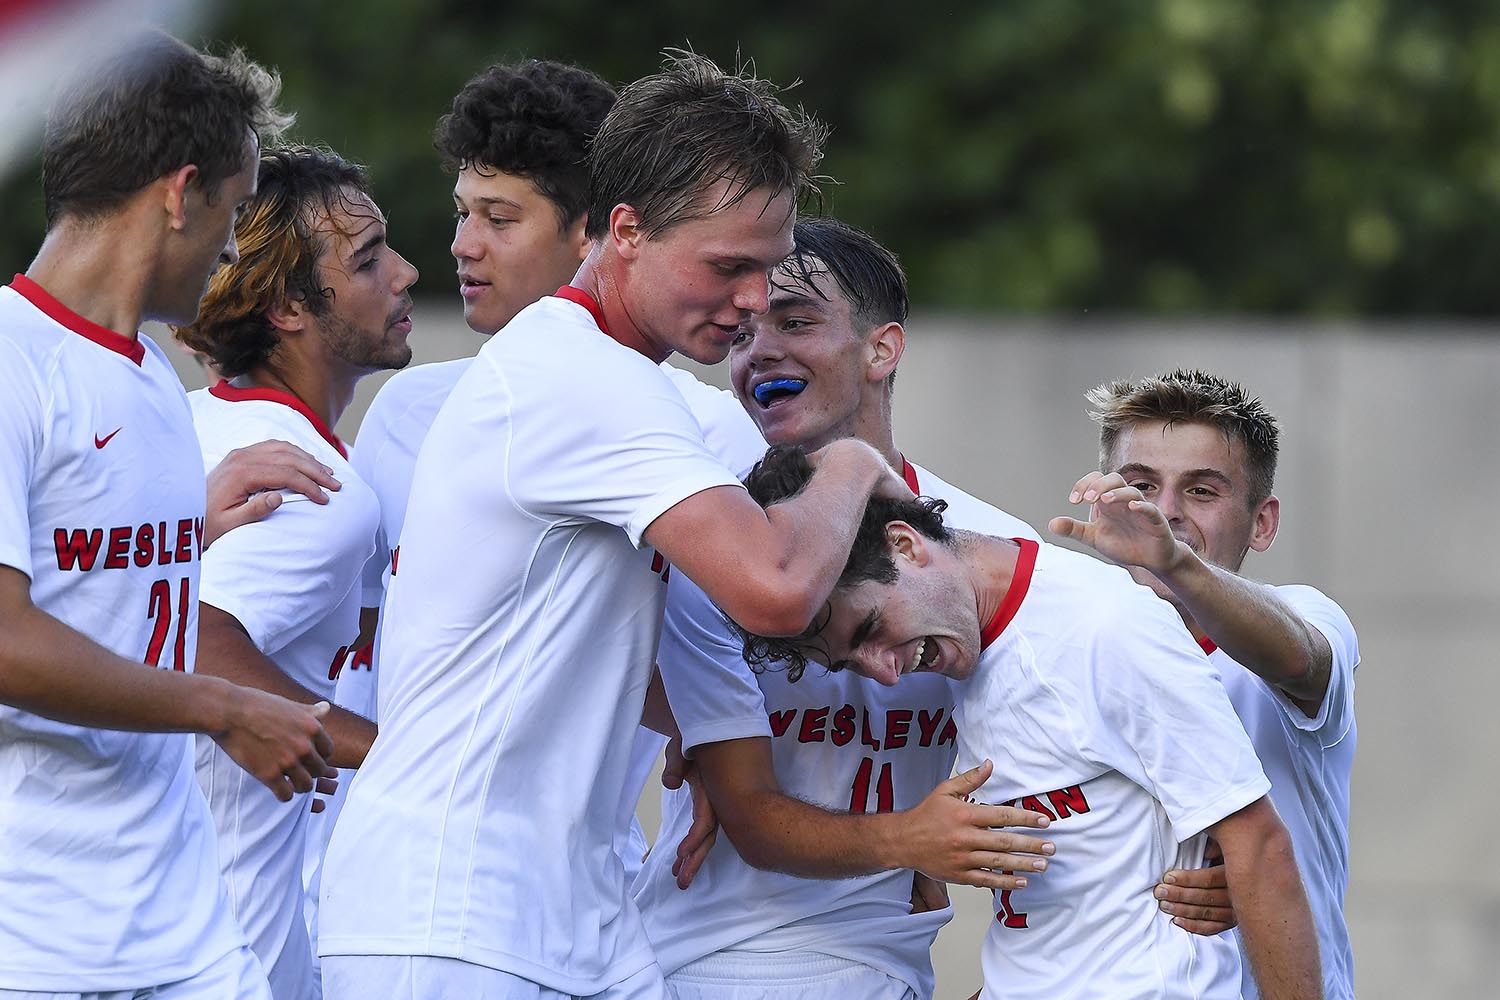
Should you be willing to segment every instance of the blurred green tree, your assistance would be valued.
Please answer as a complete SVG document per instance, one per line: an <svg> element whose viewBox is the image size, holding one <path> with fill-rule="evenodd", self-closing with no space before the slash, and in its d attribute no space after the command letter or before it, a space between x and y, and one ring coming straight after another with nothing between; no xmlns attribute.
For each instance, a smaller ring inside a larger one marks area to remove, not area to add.
<svg viewBox="0 0 1500 1000"><path fill-rule="evenodd" d="M904 257L918 303L956 309L1330 315L1490 315L1500 309L1500 284L1489 278L1487 260L1500 260L1500 228L1489 224L1500 207L1500 7L1471 0L1011 0L1005 3L765 2L754 10L674 0L638 5L589 0L508 0L477 9L460 2L247 0L224 7L211 41L238 44L283 73L285 104L298 111L297 138L321 140L373 166L378 199L391 216L395 244L424 271L419 292L446 292L449 186L428 141L432 126L462 82L489 61L534 56L576 61L619 83L652 71L664 46L686 44L726 64L743 55L771 80L801 83L789 94L835 126L824 169L840 182L828 190L829 210L870 230ZM0 264L21 269L42 234L36 169L15 172L0 189Z"/></svg>

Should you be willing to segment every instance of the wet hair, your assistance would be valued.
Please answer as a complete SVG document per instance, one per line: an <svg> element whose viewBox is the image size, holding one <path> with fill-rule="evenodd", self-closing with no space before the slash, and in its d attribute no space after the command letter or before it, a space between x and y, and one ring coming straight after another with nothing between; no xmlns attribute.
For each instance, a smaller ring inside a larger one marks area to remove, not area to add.
<svg viewBox="0 0 1500 1000"><path fill-rule="evenodd" d="M202 53L161 32L148 32L64 87L49 113L42 148L44 206L49 228L65 215L88 220L118 209L131 195L160 178L191 164L199 168L195 182L212 202L221 183L245 167L246 143L252 134L267 143L293 120L273 107L279 90L279 78L234 48L221 57Z"/></svg>
<svg viewBox="0 0 1500 1000"><path fill-rule="evenodd" d="M273 353L280 338L266 313L285 297L302 302L313 315L325 314L333 293L322 286L317 265L326 243L314 227L341 208L359 217L369 212L353 195L369 196L369 182L364 168L323 147L290 146L265 152L260 159L258 191L234 226L240 261L214 273L194 324L172 328L176 338L189 348L207 357L227 379L263 366Z"/></svg>
<svg viewBox="0 0 1500 1000"><path fill-rule="evenodd" d="M905 522L925 537L942 544L954 545L955 537L942 518L948 502L925 496L903 501L873 495L865 507L850 554L835 587L849 588L865 582L894 583L900 574L885 529L892 520ZM801 634L791 637L764 637L751 632L729 619L731 628L742 642L744 660L756 673L771 669L785 669L791 682L799 680L809 663L808 648L815 646L831 615L827 607ZM813 468L804 449L798 446L779 445L771 447L745 478L745 486L755 501L764 508L797 495L813 477ZM833 671L840 667L836 664L827 664Z"/></svg>
<svg viewBox="0 0 1500 1000"><path fill-rule="evenodd" d="M620 203L634 207L646 236L653 237L678 223L733 206L753 191L790 192L795 200L817 195L819 178L814 174L827 134L826 126L800 109L790 109L778 99L778 87L756 78L748 67L729 74L703 56L680 50L668 50L661 71L626 86L596 135L588 156L590 184L587 236L597 240L608 231L611 211ZM706 204L703 197L716 182L726 179L732 183L718 203Z"/></svg>
<svg viewBox="0 0 1500 1000"><path fill-rule="evenodd" d="M1134 381L1122 380L1106 383L1089 391L1085 396L1093 408L1090 417L1100 425L1100 468L1109 471L1115 466L1114 450L1123 429L1142 422L1197 423L1215 427L1229 438L1239 439L1244 448L1249 483L1248 506L1252 509L1272 494L1279 448L1279 423L1258 397L1250 395L1242 385L1196 369L1177 369L1171 372Z"/></svg>
<svg viewBox="0 0 1500 1000"><path fill-rule="evenodd" d="M560 228L569 226L588 209L587 147L615 101L615 91L604 80L584 69L561 63L535 59L513 64L494 64L468 81L453 99L451 110L437 121L433 142L449 170L473 169L482 174L496 171L526 177L556 206Z"/></svg>
<svg viewBox="0 0 1500 1000"><path fill-rule="evenodd" d="M892 322L905 323L909 310L906 275L897 257L863 230L831 217L799 218L794 229L795 250L777 270L793 276L805 288L816 291L813 278L830 275L850 304L852 313L866 325L871 327Z"/></svg>

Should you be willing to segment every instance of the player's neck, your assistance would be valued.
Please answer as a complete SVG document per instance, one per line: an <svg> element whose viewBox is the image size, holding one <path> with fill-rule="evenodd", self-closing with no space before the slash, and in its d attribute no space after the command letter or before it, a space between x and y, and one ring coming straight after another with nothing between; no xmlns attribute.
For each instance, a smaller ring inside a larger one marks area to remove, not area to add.
<svg viewBox="0 0 1500 1000"><path fill-rule="evenodd" d="M278 366L264 365L232 380L236 387L270 389L287 393L297 398L322 420L327 427L333 428L352 401L356 379L335 378L318 365L293 365Z"/></svg>
<svg viewBox="0 0 1500 1000"><path fill-rule="evenodd" d="M604 251L597 243L580 267L571 284L591 295L599 306L604 320L604 332L621 345L636 351L658 364L665 361L672 353L670 349L657 344L639 329L623 296L621 288L605 257Z"/></svg>
<svg viewBox="0 0 1500 1000"><path fill-rule="evenodd" d="M145 313L156 266L154 258L141 252L139 239L124 230L129 228L124 218L112 217L87 227L68 218L58 222L49 233L25 275L73 312L98 325L134 340Z"/></svg>
<svg viewBox="0 0 1500 1000"><path fill-rule="evenodd" d="M1020 554L1020 547L1014 540L959 531L959 554L967 569L974 591L977 615L981 630L993 620L1010 590Z"/></svg>

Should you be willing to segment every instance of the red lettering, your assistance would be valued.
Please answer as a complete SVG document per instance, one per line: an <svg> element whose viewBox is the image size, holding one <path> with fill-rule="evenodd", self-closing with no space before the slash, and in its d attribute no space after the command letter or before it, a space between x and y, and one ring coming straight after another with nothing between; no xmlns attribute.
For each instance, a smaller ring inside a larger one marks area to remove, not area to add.
<svg viewBox="0 0 1500 1000"><path fill-rule="evenodd" d="M660 574L664 566L665 560L659 551L653 553L653 557L650 570L654 573Z"/></svg>
<svg viewBox="0 0 1500 1000"><path fill-rule="evenodd" d="M335 653L331 662L328 672L328 679L331 681L336 681L344 665L346 659L350 651L350 647L346 645L341 645Z"/></svg>
<svg viewBox="0 0 1500 1000"><path fill-rule="evenodd" d="M103 533L101 529L93 529L89 532L82 529L72 529L71 533L59 528L53 533L59 571L71 571L75 565L82 571L88 571L92 569L102 542Z"/></svg>
<svg viewBox="0 0 1500 1000"><path fill-rule="evenodd" d="M154 554L154 538L153 525L148 523L137 528L135 534L135 541L134 562L137 567L145 567L151 564Z"/></svg>
<svg viewBox="0 0 1500 1000"><path fill-rule="evenodd" d="M1030 811L1045 814L1051 819L1056 820L1058 817L1045 807L1037 796L1030 795L1022 798L1019 803L1020 808Z"/></svg>
<svg viewBox="0 0 1500 1000"><path fill-rule="evenodd" d="M203 547L203 537L205 522L205 518L195 518L193 522L194 526L195 548L197 555L201 558Z"/></svg>
<svg viewBox="0 0 1500 1000"><path fill-rule="evenodd" d="M944 716L944 711L940 709L933 713L923 710L919 711L917 718L920 735L919 743L921 747L931 747L939 726Z"/></svg>
<svg viewBox="0 0 1500 1000"><path fill-rule="evenodd" d="M796 711L791 709L770 713L769 720L774 737L780 737L786 734L792 721L796 715Z"/></svg>
<svg viewBox="0 0 1500 1000"><path fill-rule="evenodd" d="M849 812L861 814L867 812L869 790L874 764L873 758L865 757L860 761L851 789ZM894 810L894 799L891 762L885 762L882 766L876 789L876 813L888 813Z"/></svg>
<svg viewBox="0 0 1500 1000"><path fill-rule="evenodd" d="M192 520L188 519L182 519L178 521L176 546L173 556L174 561L180 563L190 562L192 558L193 533L194 527Z"/></svg>
<svg viewBox="0 0 1500 1000"><path fill-rule="evenodd" d="M1027 914L1015 910L1011 901L1012 890L1007 889L999 892L998 897L999 912L996 913L996 918L1004 927L1012 929L1024 929L1028 927ZM1002 874L1015 875L1014 871L1003 871Z"/></svg>
<svg viewBox="0 0 1500 1000"><path fill-rule="evenodd" d="M391 575L394 576L396 575L399 556L400 546L398 545L391 551Z"/></svg>
<svg viewBox="0 0 1500 1000"><path fill-rule="evenodd" d="M1056 814L1054 818L1059 819L1067 818L1075 813L1080 814L1090 812L1090 807L1080 787L1076 785L1066 788L1048 792L1047 796Z"/></svg>
<svg viewBox="0 0 1500 1000"><path fill-rule="evenodd" d="M185 673L185 644L189 609L192 608L189 578L185 577L180 580L177 616L177 626L174 642L174 670Z"/></svg>
<svg viewBox="0 0 1500 1000"><path fill-rule="evenodd" d="M950 718L941 733L938 739L938 745L952 744L956 742L957 731L955 722Z"/></svg>
<svg viewBox="0 0 1500 1000"><path fill-rule="evenodd" d="M887 712L885 743L886 749L897 749L906 746L913 711L905 709L892 709Z"/></svg>
<svg viewBox="0 0 1500 1000"><path fill-rule="evenodd" d="M155 543L156 547L156 565L168 565L171 561L171 552L168 528L166 522L157 522L157 527Z"/></svg>
<svg viewBox="0 0 1500 1000"><path fill-rule="evenodd" d="M355 653L348 666L351 671L362 669L373 672L373 641L360 647Z"/></svg>
<svg viewBox="0 0 1500 1000"><path fill-rule="evenodd" d="M825 729L827 717L830 711L829 707L804 710L802 725L799 732L798 741L804 743L825 742Z"/></svg>
<svg viewBox="0 0 1500 1000"><path fill-rule="evenodd" d="M836 746L841 747L846 745L854 738L854 709L852 705L845 704L833 716L833 725L830 736L831 742Z"/></svg>
<svg viewBox="0 0 1500 1000"><path fill-rule="evenodd" d="M107 548L103 568L126 568L129 562L127 554L131 543L132 529L127 526L109 528Z"/></svg>
<svg viewBox="0 0 1500 1000"><path fill-rule="evenodd" d="M861 710L861 743L869 747L874 751L878 752L881 748L879 740L875 738L871 732L870 725L870 719L868 709Z"/></svg>
<svg viewBox="0 0 1500 1000"><path fill-rule="evenodd" d="M152 666L159 666L159 660L167 636L171 614L170 601L171 591L168 582L164 579L153 582L150 589L148 601L148 618L154 619L153 629L144 658L145 663Z"/></svg>

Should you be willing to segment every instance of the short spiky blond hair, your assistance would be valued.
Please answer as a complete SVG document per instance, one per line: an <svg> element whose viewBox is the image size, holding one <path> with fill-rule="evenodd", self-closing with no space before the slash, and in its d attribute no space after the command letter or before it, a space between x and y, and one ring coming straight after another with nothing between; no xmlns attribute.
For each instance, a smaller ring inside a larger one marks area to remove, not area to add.
<svg viewBox="0 0 1500 1000"><path fill-rule="evenodd" d="M1244 448L1249 479L1249 506L1254 508L1272 493L1279 448L1279 427L1275 416L1240 384L1197 369L1177 369L1171 372L1134 381L1120 380L1103 384L1085 393L1093 409L1089 416L1100 425L1100 468L1109 471L1115 466L1114 450L1122 430L1141 422L1200 423L1216 427L1228 437L1239 439Z"/></svg>

